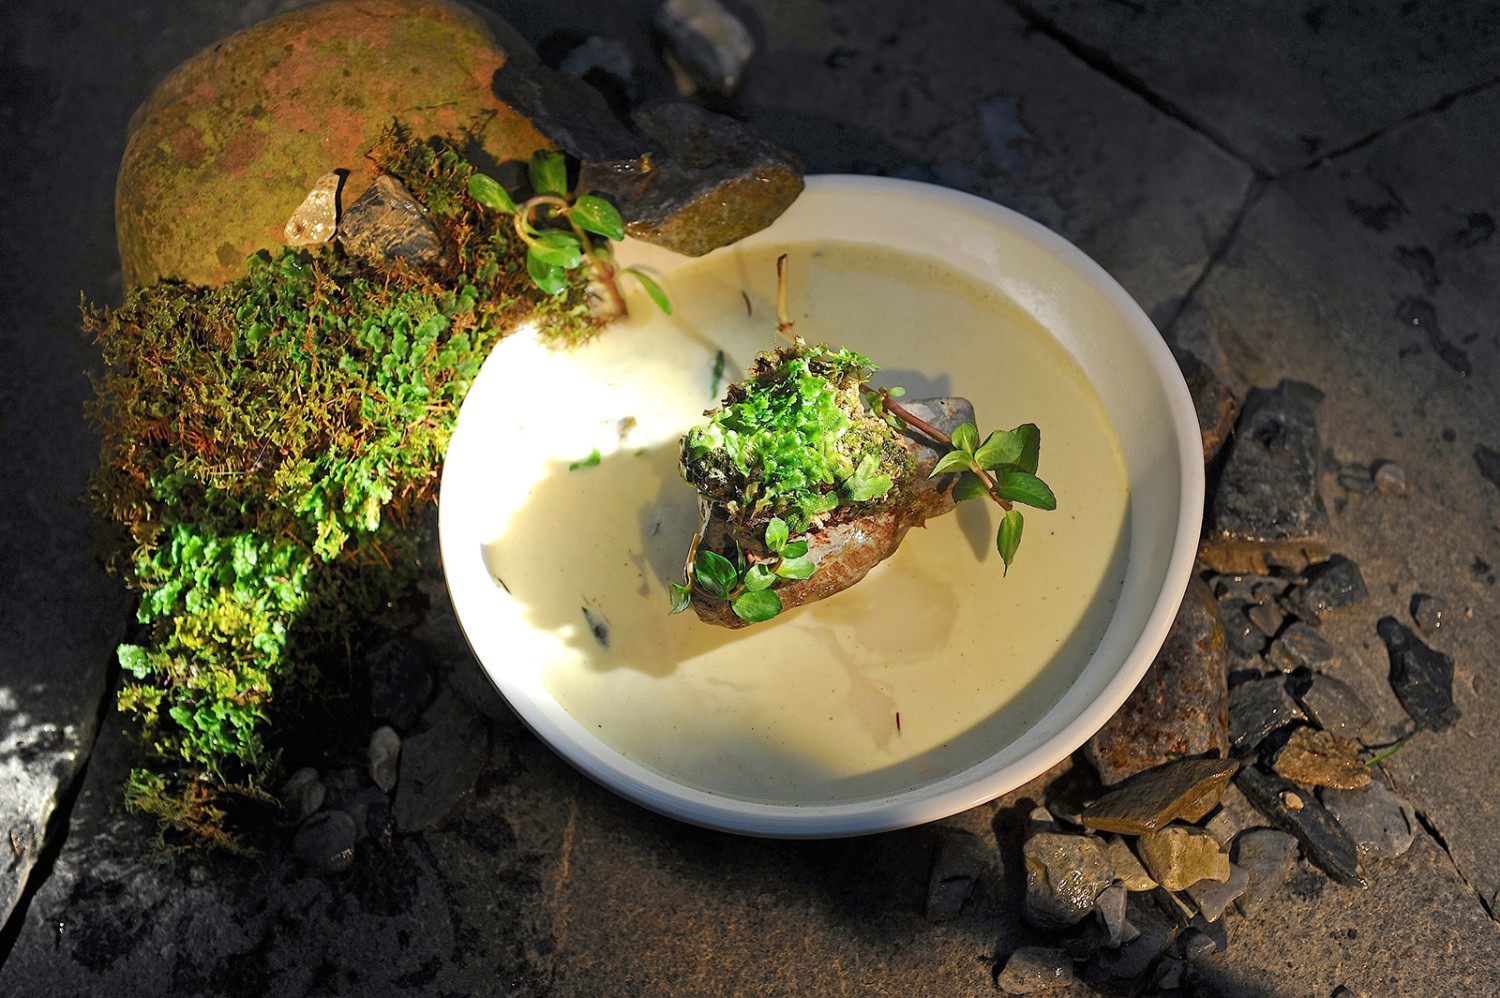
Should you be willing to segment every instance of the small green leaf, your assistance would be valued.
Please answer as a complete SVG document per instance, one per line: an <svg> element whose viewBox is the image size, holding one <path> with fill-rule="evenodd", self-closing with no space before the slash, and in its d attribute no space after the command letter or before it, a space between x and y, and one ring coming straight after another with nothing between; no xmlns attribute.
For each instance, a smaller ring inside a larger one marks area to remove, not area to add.
<svg viewBox="0 0 1500 998"><path fill-rule="evenodd" d="M973 472L966 472L960 476L951 493L955 502L986 497L987 491L982 481Z"/></svg>
<svg viewBox="0 0 1500 998"><path fill-rule="evenodd" d="M784 558L780 565L775 569L775 574L783 578L797 580L806 579L814 573L816 566L810 557L803 556L792 558Z"/></svg>
<svg viewBox="0 0 1500 998"><path fill-rule="evenodd" d="M951 436L952 446L957 450L972 454L978 441L977 427L971 423L963 423L956 427Z"/></svg>
<svg viewBox="0 0 1500 998"><path fill-rule="evenodd" d="M747 591L755 592L769 588L777 578L766 564L756 564L749 569L744 578L744 584Z"/></svg>
<svg viewBox="0 0 1500 998"><path fill-rule="evenodd" d="M1023 471L1012 470L997 478L997 491L1002 498L1014 502L1018 502L1044 510L1052 510L1056 508L1056 499L1050 488L1040 479L1034 475Z"/></svg>
<svg viewBox="0 0 1500 998"><path fill-rule="evenodd" d="M886 389L886 393L893 398L900 398L906 396L906 388L899 386L892 386Z"/></svg>
<svg viewBox="0 0 1500 998"><path fill-rule="evenodd" d="M567 192L566 162L560 153L545 151L537 151L529 162L529 175L532 187L539 194L566 196Z"/></svg>
<svg viewBox="0 0 1500 998"><path fill-rule="evenodd" d="M624 221L618 210L609 202L597 196L584 194L578 197L574 203L571 213L572 219L583 229L601 235L610 240L619 241L625 237Z"/></svg>
<svg viewBox="0 0 1500 998"><path fill-rule="evenodd" d="M695 558L694 573L699 585L710 595L722 599L728 598L729 593L733 591L738 580L738 573L734 565L721 555L710 550L700 550Z"/></svg>
<svg viewBox="0 0 1500 998"><path fill-rule="evenodd" d="M1005 564L1006 572L1014 559L1021 540L1025 521L1020 511L1013 509L1006 512L1001 522L997 535L997 548Z"/></svg>
<svg viewBox="0 0 1500 998"><path fill-rule="evenodd" d="M929 477L934 477L939 474L966 471L972 470L972 458L970 454L960 450L954 450L945 454L940 458Z"/></svg>
<svg viewBox="0 0 1500 998"><path fill-rule="evenodd" d="M544 262L565 269L572 269L578 267L582 261L582 248L577 236L573 233L560 230L547 230L540 233L530 246L528 252Z"/></svg>
<svg viewBox="0 0 1500 998"><path fill-rule="evenodd" d="M774 553L781 553L789 539L789 529L785 521L778 517L773 517L769 522L765 531L764 540L766 547Z"/></svg>
<svg viewBox="0 0 1500 998"><path fill-rule="evenodd" d="M587 458L569 463L568 469L570 472L586 468L597 466L602 459L600 451L595 447Z"/></svg>
<svg viewBox="0 0 1500 998"><path fill-rule="evenodd" d="M786 559L793 559L802 557L808 552L808 542L805 540L795 540L787 543L779 553Z"/></svg>
<svg viewBox="0 0 1500 998"><path fill-rule="evenodd" d="M991 433L975 451L975 461L984 469L996 469L1002 465L1015 463L1021 455L1023 444L1022 438L1012 431L997 430Z"/></svg>
<svg viewBox="0 0 1500 998"><path fill-rule="evenodd" d="M1040 440L1040 429L1034 424L1029 423L1020 425L1012 432L1023 441L1023 446L1020 455L1016 458L1015 462L1021 471L1033 474L1037 472L1039 462Z"/></svg>
<svg viewBox="0 0 1500 998"><path fill-rule="evenodd" d="M672 311L672 306L666 294L658 283L637 268L632 267L624 269L621 273L630 275L637 280L650 298L663 313L670 315Z"/></svg>
<svg viewBox="0 0 1500 998"><path fill-rule="evenodd" d="M470 175L467 185L470 196L483 206L493 210L509 214L517 211L517 206L506 190L493 178L478 171Z"/></svg>
<svg viewBox="0 0 1500 998"><path fill-rule="evenodd" d="M879 463L874 454L866 454L857 467L853 475L845 482L844 489L850 502L865 502L885 495L894 486L890 476L879 471Z"/></svg>
<svg viewBox="0 0 1500 998"><path fill-rule="evenodd" d="M731 605L733 612L742 619L752 623L768 620L778 615L784 609L780 597L773 591L767 590L747 591L735 598Z"/></svg>
<svg viewBox="0 0 1500 998"><path fill-rule="evenodd" d="M537 287L546 294L555 295L562 293L567 287L566 273L562 268L541 260L532 252L528 251L526 261L528 273Z"/></svg>
<svg viewBox="0 0 1500 998"><path fill-rule="evenodd" d="M671 599L671 614L675 615L682 612L688 608L691 601L691 588L687 585L675 583L670 583L669 588Z"/></svg>

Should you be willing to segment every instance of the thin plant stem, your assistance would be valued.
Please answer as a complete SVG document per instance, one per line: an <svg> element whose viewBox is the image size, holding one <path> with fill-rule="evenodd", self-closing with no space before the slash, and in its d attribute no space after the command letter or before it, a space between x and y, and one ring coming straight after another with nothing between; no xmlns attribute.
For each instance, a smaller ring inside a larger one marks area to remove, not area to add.
<svg viewBox="0 0 1500 998"><path fill-rule="evenodd" d="M953 446L952 439L948 434L917 417L894 400L886 389L882 388L879 391L885 409L920 432L949 448ZM990 497L1006 511L1013 509L1013 503L1001 497L998 493L996 483L988 471L975 464L970 468L976 475Z"/></svg>

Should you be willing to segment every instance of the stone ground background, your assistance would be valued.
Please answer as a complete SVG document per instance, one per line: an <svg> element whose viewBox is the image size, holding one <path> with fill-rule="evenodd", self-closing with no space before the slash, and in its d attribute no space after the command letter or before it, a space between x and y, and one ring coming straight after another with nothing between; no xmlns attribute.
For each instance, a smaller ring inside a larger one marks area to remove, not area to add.
<svg viewBox="0 0 1500 998"><path fill-rule="evenodd" d="M809 172L879 173L928 180L1006 203L1064 233L1116 275L1173 341L1196 349L1240 389L1293 377L1321 386L1320 431L1333 463L1400 462L1413 488L1407 497L1346 493L1324 469L1336 548L1361 563L1373 598L1330 627L1344 654L1333 670L1393 723L1399 718L1373 622L1425 591L1445 600L1452 618L1432 643L1456 659L1459 724L1417 740L1384 767L1422 816L1417 845L1401 859L1372 863L1369 891L1341 887L1303 869L1255 921L1231 916L1228 947L1206 970L1226 994L1484 995L1500 989L1500 838L1496 580L1500 567L1500 482L1479 456L1500 449L1500 332L1493 309L1500 268L1500 7L1493 3L1065 2L736 0L758 44L744 92L727 108L803 158ZM9 468L0 490L0 994L988 995L996 959L1042 938L1021 924L1020 820L1058 774L939 825L840 842L766 842L700 831L645 813L586 782L523 732L485 689L449 627L446 696L428 720L489 747L472 801L448 827L361 851L348 874L325 879L289 858L153 860L148 829L117 806L128 745L108 703L113 645L123 633L130 602L98 564L95 526L78 500L96 445L80 413L93 351L77 332L77 296L112 302L122 294L112 227L113 183L128 115L166 71L205 45L294 2L13 0L0 8L0 447ZM608 35L629 45L645 88L671 86L649 38L649 2L490 0L534 45L565 26ZM960 918L932 925L922 915L932 848L949 826L993 842L992 864Z"/></svg>

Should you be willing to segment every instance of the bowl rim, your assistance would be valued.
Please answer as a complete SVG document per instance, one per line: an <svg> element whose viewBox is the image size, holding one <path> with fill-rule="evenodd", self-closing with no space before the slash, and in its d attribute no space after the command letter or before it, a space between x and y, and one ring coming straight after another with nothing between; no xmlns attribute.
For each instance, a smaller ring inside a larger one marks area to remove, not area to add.
<svg viewBox="0 0 1500 998"><path fill-rule="evenodd" d="M832 803L802 804L743 800L688 786L626 758L589 733L548 696L503 680L487 662L473 633L481 606L473 601L480 582L492 588L488 575L459 556L440 500L439 525L441 561L455 613L477 662L504 701L545 744L588 777L624 798L659 813L708 829L771 838L833 838L889 831L944 818L985 803L1028 783L1071 755L1114 715L1141 680L1165 641L1191 577L1201 532L1205 487L1200 430L1192 398L1171 350L1142 308L1106 270L1064 237L1013 209L962 191L906 179L842 174L808 176L800 200L843 196L916 199L971 215L1029 241L1087 283L1121 319L1151 371L1171 417L1179 475L1177 526L1157 597L1123 661L1085 709L1014 762L986 774L976 773L988 760L980 760L931 784L884 796ZM751 238L775 240L775 223ZM641 247L647 256L665 259L654 247ZM461 439L462 410L453 440Z"/></svg>

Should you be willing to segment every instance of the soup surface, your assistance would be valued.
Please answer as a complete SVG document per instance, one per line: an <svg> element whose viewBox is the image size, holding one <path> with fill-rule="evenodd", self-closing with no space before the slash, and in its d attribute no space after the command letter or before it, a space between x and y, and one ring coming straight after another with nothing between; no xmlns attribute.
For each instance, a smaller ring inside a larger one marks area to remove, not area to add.
<svg viewBox="0 0 1500 998"><path fill-rule="evenodd" d="M1013 301L934 260L850 243L824 242L721 252L674 270L665 281L675 312L662 316L644 296L632 296L632 315L583 348L556 351L520 334L503 342L480 378L484 393L497 401L479 417L495 451L494 530L481 552L496 584L494 612L515 636L505 668L536 671L549 692L586 730L642 766L711 793L764 802L834 803L882 796L967 768L1023 733L1079 674L1111 619L1127 556L1128 485L1117 442L1094 391L1071 357ZM1042 428L1041 473L1059 497L1056 512L1027 509L1024 542L1007 576L995 548L999 508L975 500L909 534L897 554L843 594L736 632L700 623L692 612L669 617L668 583L681 580L684 557L696 526L696 496L677 471L678 441L761 351L777 346L775 259L790 253L790 315L804 340L857 350L881 366L874 383L904 386L910 399L958 394L974 401L981 433L1033 421Z"/></svg>

